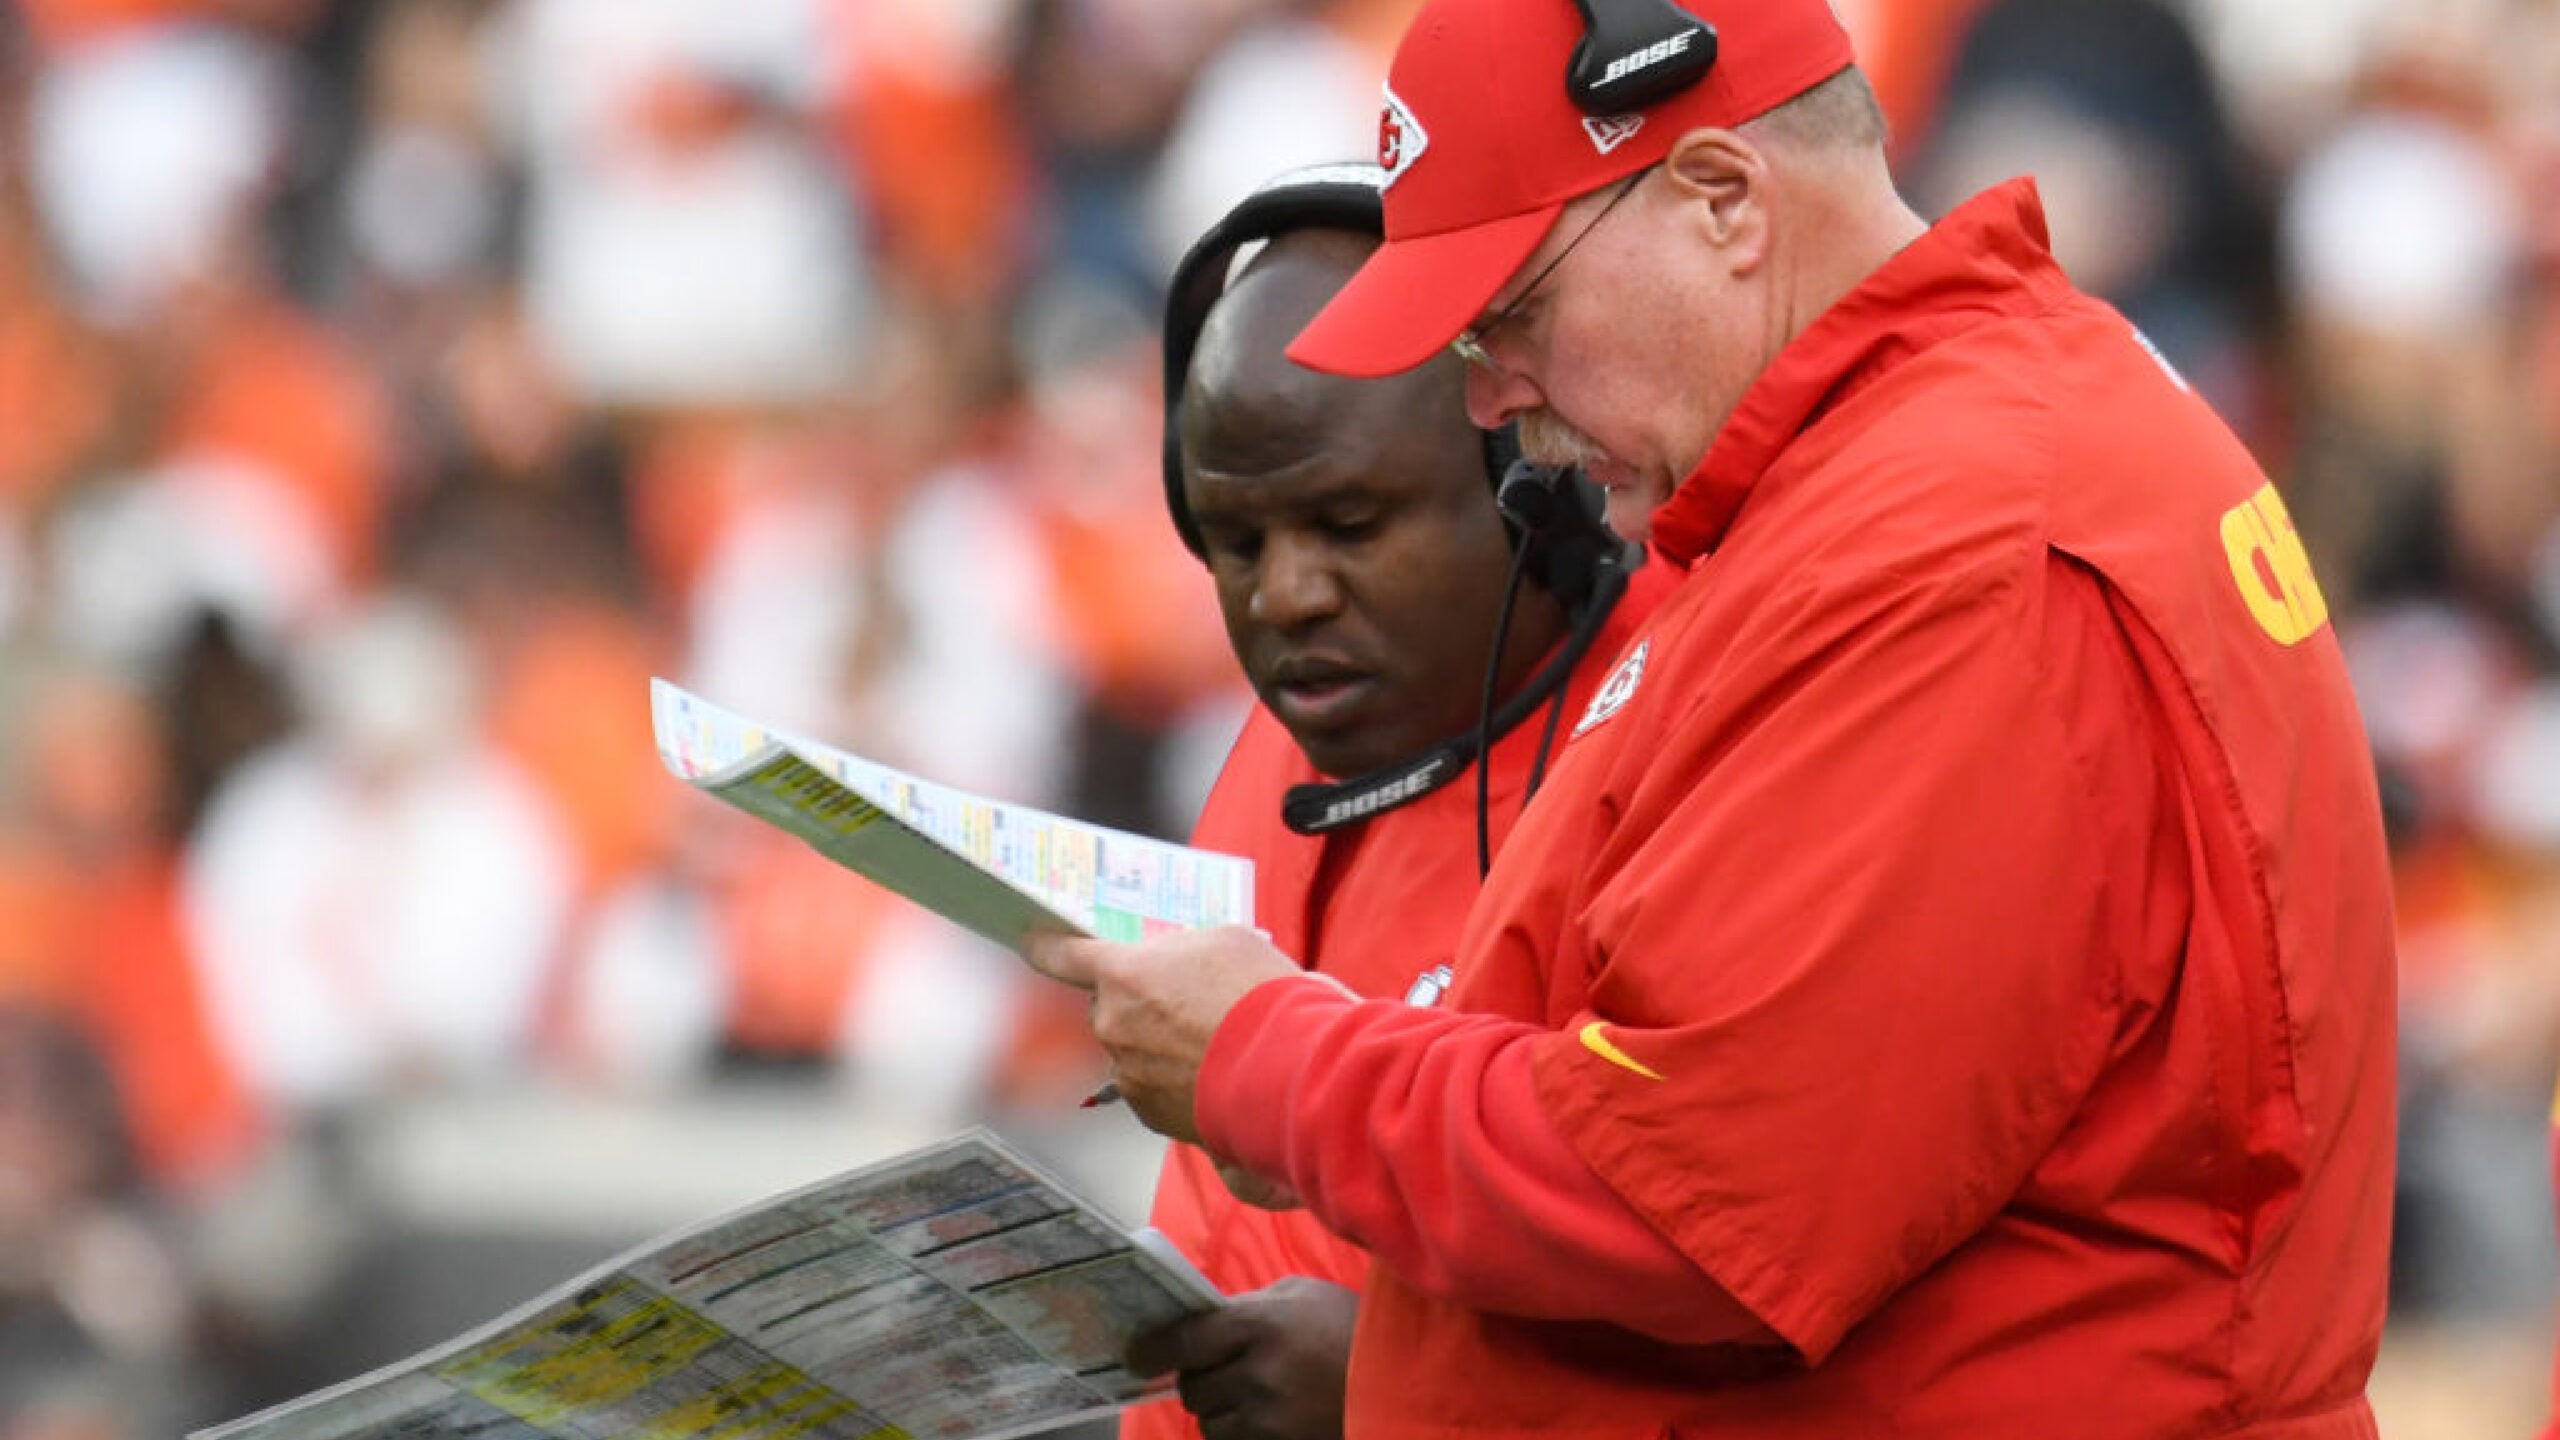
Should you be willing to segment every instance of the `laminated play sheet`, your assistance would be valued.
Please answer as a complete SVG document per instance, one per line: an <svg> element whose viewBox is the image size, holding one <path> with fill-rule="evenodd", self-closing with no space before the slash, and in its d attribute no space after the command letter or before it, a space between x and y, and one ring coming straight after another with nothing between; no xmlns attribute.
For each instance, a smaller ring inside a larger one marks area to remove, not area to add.
<svg viewBox="0 0 2560 1440"><path fill-rule="evenodd" d="M1252 924L1252 866L1249 860L1190 848L969 794L735 715L661 679L652 684L652 719L661 760L678 778L802 839L841 865L1016 951L1029 933L1078 933L1128 941L1167 931Z"/></svg>
<svg viewBox="0 0 2560 1440"><path fill-rule="evenodd" d="M1134 1334L1222 1303L1217 1291L1152 1230L1127 1231L989 1132L978 1131L808 1186L648 1243L436 1349L280 1407L197 1434L193 1440L1002 1440L1109 1413L1170 1385L1129 1374L1119 1357Z"/></svg>

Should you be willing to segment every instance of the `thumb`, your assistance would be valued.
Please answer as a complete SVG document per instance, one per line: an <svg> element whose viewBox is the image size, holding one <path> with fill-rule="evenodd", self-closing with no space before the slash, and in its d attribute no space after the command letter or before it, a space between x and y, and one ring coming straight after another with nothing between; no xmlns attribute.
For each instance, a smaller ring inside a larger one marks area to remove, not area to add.
<svg viewBox="0 0 2560 1440"><path fill-rule="evenodd" d="M1304 1202L1286 1182L1268 1178L1224 1160L1214 1160L1216 1172L1234 1198L1243 1204L1268 1211L1282 1211L1301 1208Z"/></svg>
<svg viewBox="0 0 2560 1440"><path fill-rule="evenodd" d="M1100 942L1067 933L1033 931L1025 935L1021 953L1034 970L1047 977L1089 992L1094 988Z"/></svg>
<svg viewBox="0 0 2560 1440"><path fill-rule="evenodd" d="M1132 1373L1145 1377L1169 1372L1202 1370L1225 1362L1242 1351L1247 1335L1228 1310L1222 1309L1183 1317L1133 1338L1126 1352L1123 1365Z"/></svg>

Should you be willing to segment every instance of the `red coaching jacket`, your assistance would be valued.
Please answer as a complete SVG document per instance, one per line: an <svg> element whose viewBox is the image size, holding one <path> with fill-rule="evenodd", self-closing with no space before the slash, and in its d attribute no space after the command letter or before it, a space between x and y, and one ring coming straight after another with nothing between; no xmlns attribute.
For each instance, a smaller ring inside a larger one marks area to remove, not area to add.
<svg viewBox="0 0 2560 1440"><path fill-rule="evenodd" d="M1478 892L1474 771L1417 800L1323 836L1300 836L1282 824L1281 801L1289 787L1322 779L1275 718L1256 706L1219 775L1192 836L1192 844L1254 860L1256 920L1280 949L1365 996L1430 1004L1444 988L1462 924ZM1257 1290L1296 1274L1361 1289L1369 1268L1368 1254L1335 1236L1305 1211L1271 1212L1235 1202L1205 1152L1177 1143L1167 1152L1150 1220L1228 1294ZM1564 690L1564 724L1587 706L1609 662L1674 582L1667 568L1649 564L1638 571ZM1489 834L1498 850L1517 816L1547 716L1541 709L1494 745L1489 773ZM1124 1412L1123 1440L1197 1440L1198 1426L1177 1402L1166 1398Z"/></svg>
<svg viewBox="0 0 2560 1440"><path fill-rule="evenodd" d="M1820 318L1764 373L1655 523L1656 547L1688 571L1588 708L1471 914L1442 1009L1377 1006L1285 979L1254 989L1214 1036L1196 1106L1207 1146L1288 1183L1377 1259L1350 1372L1353 1436L1666 1435L1784 1440L2364 1440L2375 1432L2362 1393L2382 1325L2391 1179L2394 994L2388 875L2368 754L2324 605L2280 501L2235 439L2115 312L2076 293L2050 258L2034 190L2020 182L1975 198Z"/></svg>

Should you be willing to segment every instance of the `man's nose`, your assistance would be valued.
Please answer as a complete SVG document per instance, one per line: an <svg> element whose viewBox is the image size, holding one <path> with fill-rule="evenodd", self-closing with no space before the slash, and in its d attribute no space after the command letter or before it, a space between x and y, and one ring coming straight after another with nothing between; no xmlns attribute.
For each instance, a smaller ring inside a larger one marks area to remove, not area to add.
<svg viewBox="0 0 2560 1440"><path fill-rule="evenodd" d="M1337 612L1343 604L1343 588L1330 548L1312 536L1268 536L1250 603L1252 618L1284 631L1323 619Z"/></svg>
<svg viewBox="0 0 2560 1440"><path fill-rule="evenodd" d="M1543 394L1533 382L1509 368L1470 363L1466 368L1466 403L1471 420L1481 429L1497 429L1544 403Z"/></svg>

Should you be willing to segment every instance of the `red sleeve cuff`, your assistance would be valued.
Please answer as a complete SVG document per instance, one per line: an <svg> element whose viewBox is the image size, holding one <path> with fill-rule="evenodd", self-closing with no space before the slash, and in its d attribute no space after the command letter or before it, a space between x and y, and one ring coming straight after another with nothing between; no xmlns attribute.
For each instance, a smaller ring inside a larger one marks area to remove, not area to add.
<svg viewBox="0 0 2560 1440"><path fill-rule="evenodd" d="M1286 1182L1328 1228L1367 1249L1379 1263L1423 1292L1488 1312L1540 1319L1602 1320L1680 1344L1763 1342L1771 1334L1615 1193L1554 1125L1537 1097L1532 1057L1542 1030L1521 1021L1357 999L1317 977L1275 979L1248 992L1213 1035L1195 1087L1195 1116L1205 1147L1260 1176Z"/></svg>
<svg viewBox="0 0 2560 1440"><path fill-rule="evenodd" d="M1232 1008L1212 1036L1195 1083L1194 1118L1203 1148L1262 1176L1286 1178L1290 1119L1286 1107L1270 1103L1273 1094L1284 1093L1294 1072L1297 1047L1289 1038L1311 1016L1361 1003L1338 986L1311 975L1278 977L1254 987Z"/></svg>

